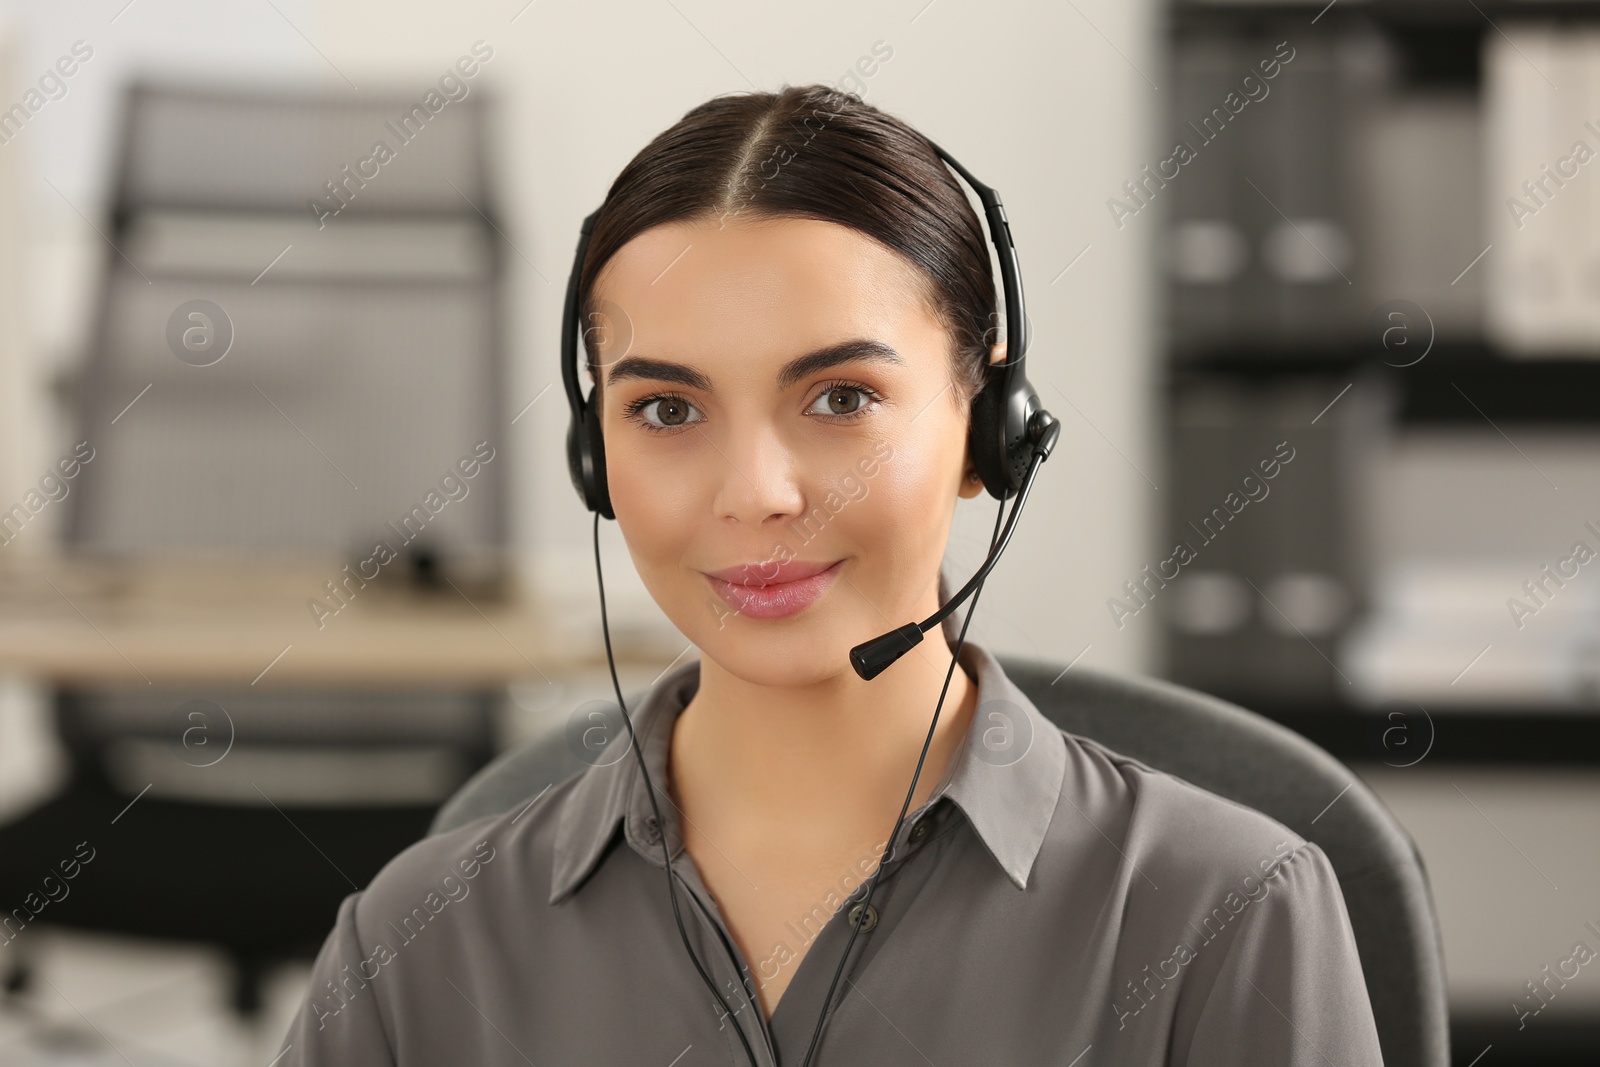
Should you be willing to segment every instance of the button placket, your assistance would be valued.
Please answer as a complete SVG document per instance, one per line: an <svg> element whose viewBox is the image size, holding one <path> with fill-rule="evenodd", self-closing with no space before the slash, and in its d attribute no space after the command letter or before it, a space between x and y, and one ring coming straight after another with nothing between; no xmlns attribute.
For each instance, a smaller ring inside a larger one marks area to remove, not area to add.
<svg viewBox="0 0 1600 1067"><path fill-rule="evenodd" d="M699 920L695 951L708 972L720 981L719 996L736 1001L731 1013L726 1006L718 1020L718 1032L724 1032L736 1064L747 1066L742 1045L729 1027L745 1030L763 1067L776 1067L777 1057L770 1026L756 1000L754 991L743 984L750 971L741 951L733 940L714 898L706 887L691 857L685 851L674 862L681 890L685 890L694 905L693 912ZM732 966L732 976L723 973L724 966ZM648 835L653 819L648 817L646 829Z"/></svg>

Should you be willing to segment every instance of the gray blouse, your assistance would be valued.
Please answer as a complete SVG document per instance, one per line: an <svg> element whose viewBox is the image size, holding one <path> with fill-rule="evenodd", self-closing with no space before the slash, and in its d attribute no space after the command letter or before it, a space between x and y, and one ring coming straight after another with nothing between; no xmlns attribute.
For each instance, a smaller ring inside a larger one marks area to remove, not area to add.
<svg viewBox="0 0 1600 1067"><path fill-rule="evenodd" d="M966 641L960 660L978 682L979 710L945 777L926 803L908 815L857 935L813 1061L814 1065L1139 1065L1341 1067L1382 1064L1378 1039L1352 933L1334 871L1322 850L1269 817L1053 726L1009 678L989 651ZM633 753L564 779L527 804L413 844L343 904L315 964L310 990L287 1035L280 1067L436 1064L669 1067L747 1067L735 1028L741 1026L763 1067L799 1065L877 854L868 855L758 960L742 957L680 840L673 804L659 803L666 826L657 828ZM698 660L662 677L632 714L651 778L663 789L671 724L698 688ZM684 952L668 896L659 835L667 833L684 929L724 996L715 1001ZM769 1022L755 1000L752 975L774 974L808 946Z"/></svg>

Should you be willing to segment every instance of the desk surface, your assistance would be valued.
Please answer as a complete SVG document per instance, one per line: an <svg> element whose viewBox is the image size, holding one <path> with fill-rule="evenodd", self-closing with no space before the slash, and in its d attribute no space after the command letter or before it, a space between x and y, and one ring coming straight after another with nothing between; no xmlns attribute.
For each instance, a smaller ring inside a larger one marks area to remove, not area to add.
<svg viewBox="0 0 1600 1067"><path fill-rule="evenodd" d="M605 648L598 626L572 626L526 597L497 598L484 589L446 584L438 591L414 591L398 583L371 582L339 604L324 584L341 576L338 563L252 561L195 563L129 563L18 556L0 560L0 669L66 685L207 683L280 688L295 686L502 684L605 663ZM661 634L612 630L619 663L667 663L683 649ZM320 616L309 604L315 599L326 607Z"/></svg>

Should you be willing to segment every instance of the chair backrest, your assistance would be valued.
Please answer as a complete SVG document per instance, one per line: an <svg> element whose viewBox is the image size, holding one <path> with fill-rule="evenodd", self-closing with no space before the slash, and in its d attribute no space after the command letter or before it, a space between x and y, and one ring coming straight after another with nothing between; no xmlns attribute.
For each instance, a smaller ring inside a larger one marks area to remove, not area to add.
<svg viewBox="0 0 1600 1067"><path fill-rule="evenodd" d="M405 93L248 88L227 85L134 83L127 92L96 326L79 388L79 438L95 449L66 500L65 547L74 554L129 559L210 557L246 566L269 554L306 563L307 629L320 620L312 603L336 610L369 581L428 585L456 598L445 580L484 596L501 591L508 575L505 494L508 472L500 306L504 256L488 179L486 98L465 78L446 99L426 84ZM58 718L81 771L148 781L197 800L253 800L214 792L252 775L195 775L187 765L211 750L154 760L151 754L191 736L236 741L228 767L249 766L305 805L435 804L491 756L492 707L485 692L338 691L260 692L245 678L233 688L186 691L107 687L64 692Z"/></svg>
<svg viewBox="0 0 1600 1067"><path fill-rule="evenodd" d="M487 180L485 108L478 93L445 103L435 115L410 96L136 85L128 93L98 320L79 391L80 432L96 449L68 500L67 548L117 557L184 554L336 556L355 565L385 541L402 557L423 551L448 575L457 564L483 568L500 559L506 538L503 364L499 306L503 256Z"/></svg>
<svg viewBox="0 0 1600 1067"><path fill-rule="evenodd" d="M1242 708L1171 683L1076 668L1063 673L1060 665L999 655L1002 668L1043 713L1063 729L1268 815L1324 849L1338 876L1359 951L1386 1067L1448 1067L1447 1003L1439 936L1425 869L1412 841L1375 795L1351 770L1299 734ZM584 768L559 731L506 753L478 773L438 812L431 832L439 833L488 814L507 810Z"/></svg>

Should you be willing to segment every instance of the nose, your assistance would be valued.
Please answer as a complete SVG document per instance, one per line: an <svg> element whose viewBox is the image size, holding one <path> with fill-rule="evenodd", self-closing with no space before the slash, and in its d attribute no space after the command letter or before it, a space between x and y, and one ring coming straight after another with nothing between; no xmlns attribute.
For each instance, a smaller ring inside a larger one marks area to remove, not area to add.
<svg viewBox="0 0 1600 1067"><path fill-rule="evenodd" d="M733 429L724 439L711 441L721 460L713 506L716 516L758 529L775 520L782 521L799 515L805 506L805 493L799 475L799 456L772 424L748 423Z"/></svg>

